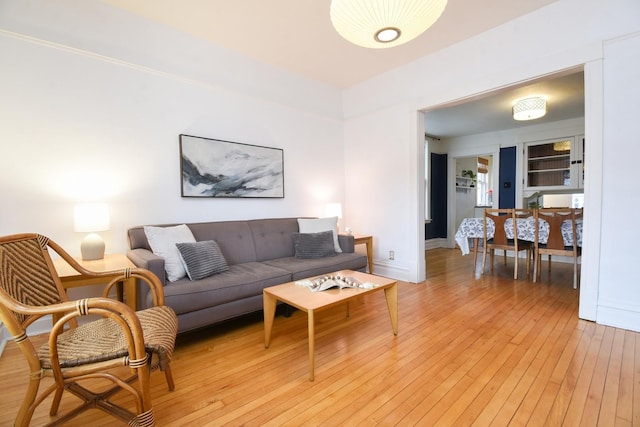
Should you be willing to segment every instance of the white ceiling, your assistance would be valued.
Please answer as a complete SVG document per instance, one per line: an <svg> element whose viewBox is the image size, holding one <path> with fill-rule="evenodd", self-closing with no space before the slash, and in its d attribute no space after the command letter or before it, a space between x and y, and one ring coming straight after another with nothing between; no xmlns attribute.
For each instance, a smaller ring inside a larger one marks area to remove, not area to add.
<svg viewBox="0 0 640 427"><path fill-rule="evenodd" d="M204 39L221 46L241 53L277 67L338 88L346 88L468 38L552 3L558 0L449 0L446 8L439 20L421 36L403 45L388 49L368 49L356 46L341 38L333 28L329 18L330 0L101 0L132 13ZM537 121L575 117L584 115L584 92L576 93L577 80L566 81L573 89L568 94L562 80L554 82L538 82L534 88L518 88L515 93L501 92L493 96L427 114L428 133L442 137L476 133L515 127L510 115L511 103L514 99L532 91L549 96L549 112L546 118ZM578 98L571 99L571 93Z"/></svg>
<svg viewBox="0 0 640 427"><path fill-rule="evenodd" d="M252 57L286 70L341 88L347 87L412 61L433 52L478 34L558 0L449 0L441 17L431 28L411 42L391 49L367 49L351 44L336 33L329 18L330 0L102 0L107 3Z"/></svg>
<svg viewBox="0 0 640 427"><path fill-rule="evenodd" d="M547 77L521 86L498 90L480 98L467 101L425 112L425 132L440 139L491 132L575 118L584 117L584 73L580 70L574 70L570 75L565 73ZM542 118L530 121L517 121L512 118L512 106L515 100L535 95L544 96L547 100L547 114Z"/></svg>

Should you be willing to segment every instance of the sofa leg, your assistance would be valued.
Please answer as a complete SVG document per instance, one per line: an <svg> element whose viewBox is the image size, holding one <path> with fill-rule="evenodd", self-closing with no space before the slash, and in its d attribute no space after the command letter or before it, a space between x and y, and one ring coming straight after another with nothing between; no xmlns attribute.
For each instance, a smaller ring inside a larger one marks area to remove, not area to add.
<svg viewBox="0 0 640 427"><path fill-rule="evenodd" d="M285 318L289 318L292 314L295 309L295 308L288 304L284 303L283 304L283 314Z"/></svg>

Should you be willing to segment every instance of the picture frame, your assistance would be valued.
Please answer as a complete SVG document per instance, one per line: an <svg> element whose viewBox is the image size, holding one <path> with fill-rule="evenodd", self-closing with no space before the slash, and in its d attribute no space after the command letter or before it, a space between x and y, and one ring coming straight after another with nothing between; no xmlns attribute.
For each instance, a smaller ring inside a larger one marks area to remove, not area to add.
<svg viewBox="0 0 640 427"><path fill-rule="evenodd" d="M283 149L260 146L209 138L180 134L181 197L212 198L284 198L284 154Z"/></svg>

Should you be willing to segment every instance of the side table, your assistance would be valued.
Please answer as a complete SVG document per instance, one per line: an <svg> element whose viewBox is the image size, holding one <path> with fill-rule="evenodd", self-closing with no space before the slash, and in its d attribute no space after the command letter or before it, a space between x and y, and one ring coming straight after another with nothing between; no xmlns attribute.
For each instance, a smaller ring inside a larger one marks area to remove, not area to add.
<svg viewBox="0 0 640 427"><path fill-rule="evenodd" d="M368 269L370 274L373 274L373 239L371 235L354 235L354 245L362 244L366 244L366 249L368 264Z"/></svg>
<svg viewBox="0 0 640 427"><path fill-rule="evenodd" d="M106 284L111 280L119 276L119 274L105 277L95 278L84 278L66 262L62 258L52 260L64 288L67 289L97 284ZM75 258L77 262L90 271L103 272L115 270L120 270L128 267L135 268L135 265L129 260L125 254L105 254L104 258L99 260L83 260L80 258ZM126 304L135 311L137 304L137 290L135 277L130 279L122 280L121 284L116 284L117 296L120 301L126 301ZM123 298L126 294L126 300Z"/></svg>

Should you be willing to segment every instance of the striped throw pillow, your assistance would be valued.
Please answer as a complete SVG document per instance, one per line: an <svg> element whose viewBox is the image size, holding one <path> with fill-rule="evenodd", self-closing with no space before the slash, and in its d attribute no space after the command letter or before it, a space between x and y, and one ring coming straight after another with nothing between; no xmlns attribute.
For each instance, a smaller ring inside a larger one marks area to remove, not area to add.
<svg viewBox="0 0 640 427"><path fill-rule="evenodd" d="M336 255L334 244L332 231L322 231L324 232L310 233L293 233L293 237L295 248L295 257L303 259L327 257Z"/></svg>
<svg viewBox="0 0 640 427"><path fill-rule="evenodd" d="M189 243L176 243L182 263L190 280L197 280L229 270L228 265L218 245L214 240Z"/></svg>

